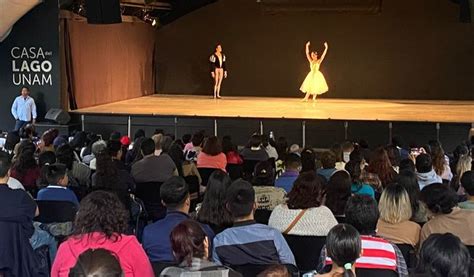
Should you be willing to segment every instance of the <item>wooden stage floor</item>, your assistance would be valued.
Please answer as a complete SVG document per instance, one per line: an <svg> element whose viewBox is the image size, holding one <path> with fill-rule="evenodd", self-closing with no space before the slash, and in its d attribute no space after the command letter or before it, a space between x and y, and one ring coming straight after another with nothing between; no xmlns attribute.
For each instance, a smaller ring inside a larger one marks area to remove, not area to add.
<svg viewBox="0 0 474 277"><path fill-rule="evenodd" d="M311 101L302 103L301 99L291 98L236 97L227 97L217 100L205 96L177 95L156 95L148 96L85 108L72 111L73 113L84 114L169 116L221 117L242 118L270 118L332 120L393 121L455 123L474 123L474 101L454 101L402 100L360 99L318 99L315 103Z"/></svg>

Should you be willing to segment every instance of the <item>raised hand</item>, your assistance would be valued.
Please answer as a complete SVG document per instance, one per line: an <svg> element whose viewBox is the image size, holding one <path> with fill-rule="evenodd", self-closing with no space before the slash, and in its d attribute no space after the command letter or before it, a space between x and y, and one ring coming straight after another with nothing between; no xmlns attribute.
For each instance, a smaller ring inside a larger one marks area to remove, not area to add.
<svg viewBox="0 0 474 277"><path fill-rule="evenodd" d="M327 49L328 47L328 43L326 42L324 42L324 45Z"/></svg>

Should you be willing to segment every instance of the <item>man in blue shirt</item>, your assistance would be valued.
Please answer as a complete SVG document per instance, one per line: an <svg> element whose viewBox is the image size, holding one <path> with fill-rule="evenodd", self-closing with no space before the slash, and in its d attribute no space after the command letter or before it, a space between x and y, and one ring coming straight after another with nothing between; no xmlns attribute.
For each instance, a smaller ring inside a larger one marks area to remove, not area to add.
<svg viewBox="0 0 474 277"><path fill-rule="evenodd" d="M175 262L175 260L171 246L170 235L172 230L181 222L190 218L188 214L191 200L190 199L189 189L185 181L182 177L174 176L162 184L160 190L160 195L163 204L167 209L167 213L166 217L152 224L145 227L143 234L143 246L149 258L153 262ZM209 241L212 241L214 234L211 228L207 225L202 225L202 226L208 237Z"/></svg>
<svg viewBox="0 0 474 277"><path fill-rule="evenodd" d="M275 187L279 187L284 189L287 193L291 191L294 182L297 178L301 169L301 158L296 154L292 153L288 154L285 160L285 170L281 176L275 181Z"/></svg>
<svg viewBox="0 0 474 277"><path fill-rule="evenodd" d="M16 97L12 105L11 112L16 121L15 128L14 130L16 131L31 122L31 123L35 124L37 116L36 107L35 102L33 98L29 96L30 92L28 87L24 86L23 85L20 96Z"/></svg>
<svg viewBox="0 0 474 277"><path fill-rule="evenodd" d="M295 265L295 261L294 256L281 233L277 230L266 225L256 223L254 219L254 213L257 207L255 200L255 192L251 184L242 180L236 180L228 189L226 193L226 205L234 218L234 226L225 230L214 237L213 255L213 259L216 263L230 267L249 264L256 265L285 264L290 264Z"/></svg>

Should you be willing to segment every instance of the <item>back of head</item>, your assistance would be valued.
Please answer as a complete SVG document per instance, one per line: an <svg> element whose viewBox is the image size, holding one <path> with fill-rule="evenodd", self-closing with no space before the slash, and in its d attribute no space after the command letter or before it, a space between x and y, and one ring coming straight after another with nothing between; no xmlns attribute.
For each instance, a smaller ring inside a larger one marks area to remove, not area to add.
<svg viewBox="0 0 474 277"><path fill-rule="evenodd" d="M177 209L183 205L186 200L189 196L189 190L188 186L183 178L178 176L173 176L161 185L160 190L160 196L163 202L168 209Z"/></svg>
<svg viewBox="0 0 474 277"><path fill-rule="evenodd" d="M191 266L193 256L194 257L203 259L205 256L205 242L206 234L203 229L199 223L193 220L185 220L178 224L172 231L170 235L171 245L174 255L178 264L185 262L187 266Z"/></svg>
<svg viewBox="0 0 474 277"><path fill-rule="evenodd" d="M324 169L330 169L335 167L336 159L336 155L331 151L326 151L321 154L321 162Z"/></svg>
<svg viewBox="0 0 474 277"><path fill-rule="evenodd" d="M54 139L59 135L59 131L56 129L50 129L46 131L45 131L42 136L41 139L46 147L47 147L53 144Z"/></svg>
<svg viewBox="0 0 474 277"><path fill-rule="evenodd" d="M469 277L470 257L469 252L465 245L463 245L460 239L451 233L446 233L444 234L431 234L423 243L420 252L418 264L416 271L418 273L423 273L433 277L444 277L448 276L465 277Z"/></svg>
<svg viewBox="0 0 474 277"><path fill-rule="evenodd" d="M59 146L56 150L56 157L58 162L64 164L68 169L72 169L73 164L74 160L74 151L72 147L68 144L66 144Z"/></svg>
<svg viewBox="0 0 474 277"><path fill-rule="evenodd" d="M7 155L9 154L2 151L0 151L0 178L5 178L8 174L9 171L11 167L11 162L10 155Z"/></svg>
<svg viewBox="0 0 474 277"><path fill-rule="evenodd" d="M237 151L237 149L235 145L234 145L230 136L224 136L222 139L222 152L227 154L228 153L232 151Z"/></svg>
<svg viewBox="0 0 474 277"><path fill-rule="evenodd" d="M291 190L288 194L288 199L287 204L289 209L306 209L314 207L318 207L322 204L322 200L324 195L324 185L321 179L313 172L306 172L300 174L294 182L293 186Z"/></svg>
<svg viewBox="0 0 474 277"><path fill-rule="evenodd" d="M471 171L466 171L462 176L460 180L461 184L461 185L464 189L470 196L474 196L474 173L471 169Z"/></svg>
<svg viewBox="0 0 474 277"><path fill-rule="evenodd" d="M78 258L75 265L71 268L69 273L69 277L86 277L90 276L99 277L120 277L124 276L124 273L119 262L119 260L115 255L115 254L105 249L99 248L97 249L89 249L83 252Z"/></svg>
<svg viewBox="0 0 474 277"><path fill-rule="evenodd" d="M107 151L110 156L113 157L117 156L117 155L121 149L122 151L122 145L120 141L118 140L109 140L107 143Z"/></svg>
<svg viewBox="0 0 474 277"><path fill-rule="evenodd" d="M262 141L262 139L260 135L255 134L250 137L252 138L250 138L247 146L248 148L253 147L259 147L261 145Z"/></svg>
<svg viewBox="0 0 474 277"><path fill-rule="evenodd" d="M310 148L306 148L302 150L301 155L301 163L302 167L301 172L311 171L315 171L316 167L316 159L314 151Z"/></svg>
<svg viewBox="0 0 474 277"><path fill-rule="evenodd" d="M421 153L423 154L419 154L416 158L415 166L418 173L425 173L430 172L433 168L431 156L427 154Z"/></svg>
<svg viewBox="0 0 474 277"><path fill-rule="evenodd" d="M36 166L36 161L34 157L34 154L36 150L36 146L31 142L29 140L25 140L21 142L20 141L20 145L18 149L18 154L13 167L14 167L16 171L22 175L26 174L27 171L33 167Z"/></svg>
<svg viewBox="0 0 474 277"><path fill-rule="evenodd" d="M286 154L285 162L284 162L286 170L290 170L299 171L301 168L301 159L297 154L291 153L287 155Z"/></svg>
<svg viewBox="0 0 474 277"><path fill-rule="evenodd" d="M211 136L205 140L204 146L202 150L202 152L203 152L209 155L214 156L218 155L218 154L222 153L222 145L218 137L214 136Z"/></svg>
<svg viewBox="0 0 474 277"><path fill-rule="evenodd" d="M352 272L352 266L359 257L360 256L362 247L359 233L353 226L346 224L338 224L331 229L328 234L326 240L326 246L327 254L336 265L340 267L344 268L344 276L354 276Z"/></svg>
<svg viewBox="0 0 474 277"><path fill-rule="evenodd" d="M348 199L345 210L346 219L346 223L351 225L357 229L361 235L370 235L375 234L377 222L379 218L379 213L376 201L372 198L367 196L361 195L355 195Z"/></svg>
<svg viewBox="0 0 474 277"><path fill-rule="evenodd" d="M347 201L351 195L351 187L352 181L348 171L341 170L332 174L326 187L327 192L326 197L326 206L332 211L334 215L343 215L344 211Z"/></svg>
<svg viewBox="0 0 474 277"><path fill-rule="evenodd" d="M154 153L155 149L155 143L152 138L147 138L143 140L140 147L141 147L141 150L144 156L150 155Z"/></svg>
<svg viewBox="0 0 474 277"><path fill-rule="evenodd" d="M183 140L181 141L185 144L189 143L191 140L191 136L192 138L191 134L184 134L181 139Z"/></svg>
<svg viewBox="0 0 474 277"><path fill-rule="evenodd" d="M226 192L226 206L234 218L238 218L248 216L252 214L255 203L255 192L252 186L249 182L240 179L233 182Z"/></svg>
<svg viewBox="0 0 474 277"><path fill-rule="evenodd" d="M99 152L103 151L107 148L107 144L104 140L100 140L95 142L92 144L92 152L96 157L99 153Z"/></svg>
<svg viewBox="0 0 474 277"><path fill-rule="evenodd" d="M419 208L419 204L420 190L416 175L413 171L400 171L400 174L395 178L396 183L404 187L409 196L413 214L416 214Z"/></svg>
<svg viewBox="0 0 474 277"><path fill-rule="evenodd" d="M193 135L191 139L192 144L196 147L201 146L204 139L204 131L200 131L194 134Z"/></svg>
<svg viewBox="0 0 474 277"><path fill-rule="evenodd" d="M228 225L232 225L232 218L229 211L225 208L226 195L226 191L230 186L232 182L228 174L220 170L216 170L210 175L203 201L200 209L197 215L199 221L208 224L213 224L219 226Z"/></svg>
<svg viewBox="0 0 474 277"><path fill-rule="evenodd" d="M38 157L38 162L40 167L42 167L45 165L50 165L56 163L56 156L54 152L50 151L46 151L41 153L40 154Z"/></svg>
<svg viewBox="0 0 474 277"><path fill-rule="evenodd" d="M256 186L272 186L274 185L275 177L274 167L270 161L261 161L256 164L254 170L253 178L252 180L252 184Z"/></svg>
<svg viewBox="0 0 474 277"><path fill-rule="evenodd" d="M451 189L447 185L439 183L435 183L424 187L420 194L420 200L424 202L429 210L435 214L447 214L451 213L453 209L457 204L458 197L456 193Z"/></svg>
<svg viewBox="0 0 474 277"><path fill-rule="evenodd" d="M141 137L145 137L145 131L143 129L139 129L135 132L134 137L134 141Z"/></svg>
<svg viewBox="0 0 474 277"><path fill-rule="evenodd" d="M380 219L388 223L395 224L402 222L407 221L412 217L412 211L411 204L409 196L407 192L401 184L394 183L387 186L382 193L379 204Z"/></svg>
<svg viewBox="0 0 474 277"><path fill-rule="evenodd" d="M392 166L399 166L400 164L401 156L400 152L396 146L392 145L389 145L385 147L385 149L387 152L388 157Z"/></svg>
<svg viewBox="0 0 474 277"><path fill-rule="evenodd" d="M75 228L73 235L77 236L88 235L94 232L98 232L104 235L108 239L116 240L119 236L127 230L128 226L128 212L115 193L98 190L91 193L82 199L74 224Z"/></svg>
<svg viewBox="0 0 474 277"><path fill-rule="evenodd" d="M291 276L289 272L287 267L284 265L272 265L262 272L257 275L257 277L289 277Z"/></svg>
<svg viewBox="0 0 474 277"><path fill-rule="evenodd" d="M362 172L361 167L361 162L359 161L351 160L345 165L345 169L349 174L353 183L357 183L360 181L360 177Z"/></svg>
<svg viewBox="0 0 474 277"><path fill-rule="evenodd" d="M45 177L48 183L54 185L58 184L60 179L64 178L67 173L67 169L65 165L57 163L56 164L46 165L42 168L43 174Z"/></svg>
<svg viewBox="0 0 474 277"><path fill-rule="evenodd" d="M111 133L109 137L109 140L114 141L120 141L121 136L122 136L120 132L118 131L115 131L111 132Z"/></svg>
<svg viewBox="0 0 474 277"><path fill-rule="evenodd" d="M399 172L408 171L415 172L416 169L415 164L412 159L406 158L408 159L402 159L399 164Z"/></svg>
<svg viewBox="0 0 474 277"><path fill-rule="evenodd" d="M354 146L352 142L350 141L347 141L343 142L341 146L344 153L345 152L352 152L354 150Z"/></svg>

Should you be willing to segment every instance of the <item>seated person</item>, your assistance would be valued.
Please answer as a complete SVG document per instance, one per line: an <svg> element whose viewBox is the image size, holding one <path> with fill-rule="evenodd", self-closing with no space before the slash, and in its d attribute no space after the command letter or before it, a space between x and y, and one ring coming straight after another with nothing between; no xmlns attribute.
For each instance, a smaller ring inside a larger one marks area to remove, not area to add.
<svg viewBox="0 0 474 277"><path fill-rule="evenodd" d="M301 158L297 155L293 153L287 155L285 161L285 169L283 173L276 179L275 183L275 187L280 187L284 189L287 193L291 191L294 182L297 178L301 169Z"/></svg>
<svg viewBox="0 0 474 277"><path fill-rule="evenodd" d="M163 154L156 156L155 153L155 143L151 138L147 138L141 143L141 148L144 158L136 162L132 166L131 173L136 183L155 182L164 182L173 176L177 176L178 174L175 163L170 156Z"/></svg>
<svg viewBox="0 0 474 277"><path fill-rule="evenodd" d="M321 160L322 168L321 168L317 170L317 174L318 174L322 176L328 181L333 173L338 169L335 168L336 164L336 155L331 151L326 151L321 154Z"/></svg>
<svg viewBox="0 0 474 277"><path fill-rule="evenodd" d="M188 214L191 203L189 189L183 178L175 176L171 178L160 186L160 194L163 204L167 209L166 217L151 224L146 226L143 233L143 246L149 258L153 262L175 262L175 258L171 246L170 235L173 229L181 222L190 218ZM214 233L208 225L203 225L206 234L211 240L214 236Z"/></svg>
<svg viewBox="0 0 474 277"><path fill-rule="evenodd" d="M235 265L256 264L262 265L269 264L291 264L295 265L295 259L288 245L280 232L266 225L256 223L254 219L254 213L256 208L255 197L255 193L251 184L242 180L236 180L229 188L226 193L226 206L230 211L234 219L234 226L225 230L217 235L214 239L213 252L213 261L219 264L229 266ZM264 255L257 253L266 253Z"/></svg>
<svg viewBox="0 0 474 277"><path fill-rule="evenodd" d="M467 209L474 210L474 171L471 170L464 173L461 178L460 182L462 187L466 193L467 195L467 200L458 204L461 209Z"/></svg>
<svg viewBox="0 0 474 277"><path fill-rule="evenodd" d="M309 171L300 174L296 180L292 189L288 195L288 199L287 204L283 204L276 207L271 214L268 225L278 230L284 234L306 236L327 236L330 229L338 223L330 209L323 205L324 191L323 177L316 175L314 171Z"/></svg>
<svg viewBox="0 0 474 277"><path fill-rule="evenodd" d="M445 184L432 184L423 188L420 195L420 200L424 203L432 214L434 216L426 222L421 229L420 241L421 245L425 239L430 235L434 233L451 233L460 238L465 245L474 245L474 210L460 209L457 205L457 194Z"/></svg>
<svg viewBox="0 0 474 277"><path fill-rule="evenodd" d="M76 263L74 267L70 269L70 276L118 276L124 276L123 271L117 258L115 254L108 250L100 248L95 249L90 249L83 252L78 258Z"/></svg>
<svg viewBox="0 0 474 277"><path fill-rule="evenodd" d="M419 154L416 158L416 162L415 162L417 178L420 190L421 190L426 186L435 183L442 183L442 178L438 175L437 174L433 167L431 156L429 154L421 153L423 154Z"/></svg>
<svg viewBox="0 0 474 277"><path fill-rule="evenodd" d="M170 235L172 251L178 265L177 267L170 267L166 268L161 272L160 276L186 276L186 273L190 273L198 271L204 271L212 276L216 275L224 277L231 276L241 276L240 274L228 268L217 265L209 260L210 256L209 249L210 241L201 225L195 221L191 220L185 220L176 226L173 230Z"/></svg>
<svg viewBox="0 0 474 277"><path fill-rule="evenodd" d="M379 213L375 199L367 196L358 195L354 195L349 200L346 206L345 212L346 218L346 223L352 225L360 234L362 245L362 253L360 258L355 261L355 268L376 269L382 269L391 270L397 272L399 276L408 276L407 266L401 251L394 245L382 238L375 236L377 223L379 218ZM327 252L324 246L319 260L323 262L318 267L318 272L322 272L323 267L331 264L331 258L327 256Z"/></svg>
<svg viewBox="0 0 474 277"><path fill-rule="evenodd" d="M220 141L218 137L212 136L205 140L204 145L200 154L197 159L197 168L212 168L219 169L225 172L226 171L227 161L226 155L222 151L222 146Z"/></svg>
<svg viewBox="0 0 474 277"><path fill-rule="evenodd" d="M37 200L54 201L66 201L74 203L77 206L79 206L79 202L74 192L67 188L68 182L67 170L65 165L61 164L53 164L51 165L45 165L43 168L46 179L49 184L46 188L41 189L38 193Z"/></svg>
<svg viewBox="0 0 474 277"><path fill-rule="evenodd" d="M361 178L362 171L360 162L350 160L345 166L346 171L350 174L352 180L351 191L353 194L362 195L366 195L370 197L375 198L375 191L372 186L368 184L363 182Z"/></svg>
<svg viewBox="0 0 474 277"><path fill-rule="evenodd" d="M269 159L268 153L266 151L262 146L262 139L260 135L256 134L254 134L250 139L247 145L244 149L241 150L240 154L245 162L247 160L256 161L264 161Z"/></svg>

